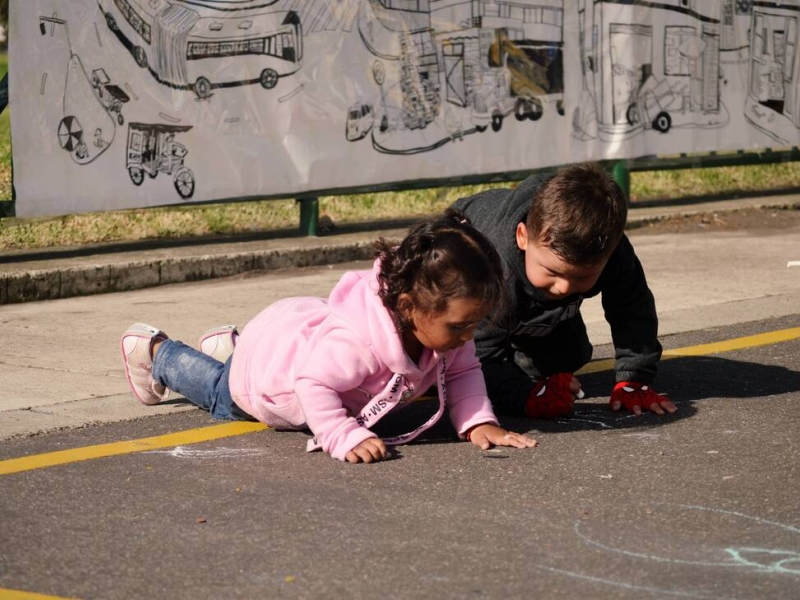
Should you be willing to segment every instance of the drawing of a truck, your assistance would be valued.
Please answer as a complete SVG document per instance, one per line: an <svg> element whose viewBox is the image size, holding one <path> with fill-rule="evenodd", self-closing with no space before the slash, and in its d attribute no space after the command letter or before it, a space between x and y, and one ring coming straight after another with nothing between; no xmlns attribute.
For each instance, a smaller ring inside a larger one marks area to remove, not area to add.
<svg viewBox="0 0 800 600"><path fill-rule="evenodd" d="M447 102L472 109L471 120L478 130L483 131L490 123L493 131L500 131L504 118L513 113L519 122L528 119L535 121L543 116L546 103L555 102L558 113L563 115L563 72L561 43L523 39L521 30L505 28L473 28L440 35L439 40L444 58Z"/></svg>

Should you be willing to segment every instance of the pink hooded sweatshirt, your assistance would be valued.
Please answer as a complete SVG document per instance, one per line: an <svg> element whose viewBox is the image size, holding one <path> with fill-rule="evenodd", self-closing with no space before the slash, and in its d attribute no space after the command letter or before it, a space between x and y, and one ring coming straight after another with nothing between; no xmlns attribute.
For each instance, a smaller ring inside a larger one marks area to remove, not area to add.
<svg viewBox="0 0 800 600"><path fill-rule="evenodd" d="M356 419L359 411L379 394L400 394L399 407L418 397L435 385L443 359L445 397L450 419L461 437L474 425L497 422L489 400L473 341L441 355L426 348L417 365L408 357L390 314L378 296L377 260L372 270L347 272L338 282L327 299L306 297L284 299L268 307L247 324L237 341L231 365L230 390L237 405L258 420L274 427L311 430L320 448L342 461L347 453L366 439L377 436ZM401 390L395 386L389 382L400 382Z"/></svg>

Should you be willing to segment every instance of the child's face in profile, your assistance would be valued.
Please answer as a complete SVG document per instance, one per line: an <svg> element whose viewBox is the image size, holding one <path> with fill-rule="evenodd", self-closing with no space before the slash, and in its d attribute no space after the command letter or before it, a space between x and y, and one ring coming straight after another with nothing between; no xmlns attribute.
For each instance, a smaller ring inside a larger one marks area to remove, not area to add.
<svg viewBox="0 0 800 600"><path fill-rule="evenodd" d="M528 236L525 224L521 223L517 225L516 239L517 245L525 254L525 269L528 280L534 287L541 291L551 300L559 300L573 294L579 294L589 291L596 283L606 265L608 257L592 265L586 266L575 265L565 262L562 258L547 247Z"/></svg>
<svg viewBox="0 0 800 600"><path fill-rule="evenodd" d="M421 346L442 353L461 347L473 338L475 330L479 322L488 316L489 308L482 299L464 298L456 298L448 301L446 309L439 313L432 313L415 308L411 309L410 319L412 324L410 331Z"/></svg>

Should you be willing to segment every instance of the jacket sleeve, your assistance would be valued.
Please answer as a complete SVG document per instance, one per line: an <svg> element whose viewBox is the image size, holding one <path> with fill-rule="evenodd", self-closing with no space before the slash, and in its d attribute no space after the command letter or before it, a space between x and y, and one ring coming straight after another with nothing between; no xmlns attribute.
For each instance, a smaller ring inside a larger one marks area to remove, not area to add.
<svg viewBox="0 0 800 600"><path fill-rule="evenodd" d="M477 353L482 365L482 370L489 398L498 414L514 416L525 416L524 409L527 397L534 385L534 381L513 360L509 331L501 325L486 322L478 328L475 338Z"/></svg>
<svg viewBox="0 0 800 600"><path fill-rule="evenodd" d="M514 263L521 259L513 237L513 232L519 222L524 222L531 200L550 174L538 174L529 177L513 190L499 188L485 191L471 197L458 200L453 206L464 211L476 227L489 237L502 257L510 295L509 309L515 312L520 305L527 306L527 300L517 297L522 291L514 273ZM477 355L481 362L489 397L498 414L524 415L525 401L535 382L514 362L510 333L516 326L512 314L500 315L500 323L490 323L488 319L480 324L475 336Z"/></svg>
<svg viewBox="0 0 800 600"><path fill-rule="evenodd" d="M623 235L602 276L602 302L606 319L609 324L615 349L615 361L616 381L637 381L650 384L655 377L662 350L658 337L658 321L654 298L647 284L643 268L627 236Z"/></svg>
<svg viewBox="0 0 800 600"><path fill-rule="evenodd" d="M459 436L463 437L467 430L476 425L485 423L498 424L497 420L486 392L486 387L481 369L481 365L475 354L474 342L470 341L462 347L449 353L446 358L448 362L445 375L446 404L448 408L450 419Z"/></svg>
<svg viewBox="0 0 800 600"><path fill-rule="evenodd" d="M339 460L344 460L347 453L366 439L378 436L359 424L356 419L348 414L339 394L359 387L371 372L377 361L367 345L347 332L337 329L325 331L319 338L305 363L298 371L295 384L295 390L308 426L324 451Z"/></svg>

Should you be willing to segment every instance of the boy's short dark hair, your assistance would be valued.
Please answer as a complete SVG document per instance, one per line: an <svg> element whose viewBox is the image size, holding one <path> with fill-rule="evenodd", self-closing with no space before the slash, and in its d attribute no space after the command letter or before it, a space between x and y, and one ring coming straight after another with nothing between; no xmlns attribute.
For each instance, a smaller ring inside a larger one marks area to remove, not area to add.
<svg viewBox="0 0 800 600"><path fill-rule="evenodd" d="M581 164L561 168L540 187L532 201L525 224L529 238L545 246L569 264L578 265L593 265L608 257L616 247L624 231L628 206L624 193L608 172L597 164Z"/></svg>

